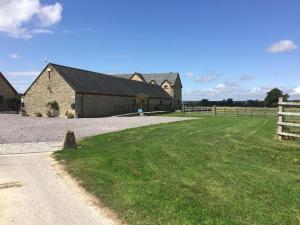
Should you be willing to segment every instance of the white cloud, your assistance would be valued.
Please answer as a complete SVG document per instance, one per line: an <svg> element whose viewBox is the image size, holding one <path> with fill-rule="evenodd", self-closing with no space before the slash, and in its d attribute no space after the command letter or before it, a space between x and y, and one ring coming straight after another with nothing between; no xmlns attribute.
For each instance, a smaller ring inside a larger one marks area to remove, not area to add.
<svg viewBox="0 0 300 225"><path fill-rule="evenodd" d="M247 81L252 80L255 78L253 76L249 75L242 75L240 78L241 81Z"/></svg>
<svg viewBox="0 0 300 225"><path fill-rule="evenodd" d="M265 97L267 92L273 88L274 87L262 87L249 89L245 88L238 84L233 82L223 82L225 83L220 83L213 87L205 89L195 89L184 91L184 99L187 100L200 100L206 98L204 99L215 100L220 100L229 98L233 98L235 100L239 100L258 99L263 100Z"/></svg>
<svg viewBox="0 0 300 225"><path fill-rule="evenodd" d="M62 5L60 3L56 3L53 5L48 5L41 8L40 11L39 16L41 24L43 27L47 27L57 23L61 20L62 16L61 14L63 9Z"/></svg>
<svg viewBox="0 0 300 225"><path fill-rule="evenodd" d="M9 55L9 58L13 59L17 59L20 58L20 55L16 54L17 53L13 53Z"/></svg>
<svg viewBox="0 0 300 225"><path fill-rule="evenodd" d="M278 88L284 92L289 94L291 100L296 100L294 99L300 100L300 86L294 88L286 87L266 86L256 87L249 89L243 87L233 82L224 82L226 83L221 83L213 87L204 89L184 89L183 94L183 100L199 100L203 99L216 100L221 100L229 98L233 98L235 100L250 100L248 99L257 100L255 99L263 100L266 96L267 92L274 88Z"/></svg>
<svg viewBox="0 0 300 225"><path fill-rule="evenodd" d="M292 90L291 94L294 95L300 95L300 86L297 87L293 89Z"/></svg>
<svg viewBox="0 0 300 225"><path fill-rule="evenodd" d="M9 72L5 73L5 75L10 76L18 77L22 76L20 77L26 76L24 77L29 76L36 76L41 72L35 71L26 71L22 72Z"/></svg>
<svg viewBox="0 0 300 225"><path fill-rule="evenodd" d="M222 75L214 72L215 71L210 71L212 72L209 72L205 74L199 75L195 75L194 73L190 72L186 73L186 77L190 78L191 79L195 82L202 83L209 82L215 80L221 76Z"/></svg>
<svg viewBox="0 0 300 225"><path fill-rule="evenodd" d="M186 75L186 77L191 78L195 76L192 72L187 72Z"/></svg>
<svg viewBox="0 0 300 225"><path fill-rule="evenodd" d="M290 40L282 40L278 42L273 44L267 49L268 51L269 52L274 53L278 53L290 51L295 50L298 48L297 45Z"/></svg>
<svg viewBox="0 0 300 225"><path fill-rule="evenodd" d="M30 32L33 34L53 34L54 32L52 30L39 28L40 29L34 29Z"/></svg>
<svg viewBox="0 0 300 225"><path fill-rule="evenodd" d="M39 0L0 0L0 32L3 32L10 36L17 38L31 38L34 34L43 32L35 32L42 27L49 27L59 22L62 18L61 14L63 9L61 3L56 3L52 5L42 5Z"/></svg>

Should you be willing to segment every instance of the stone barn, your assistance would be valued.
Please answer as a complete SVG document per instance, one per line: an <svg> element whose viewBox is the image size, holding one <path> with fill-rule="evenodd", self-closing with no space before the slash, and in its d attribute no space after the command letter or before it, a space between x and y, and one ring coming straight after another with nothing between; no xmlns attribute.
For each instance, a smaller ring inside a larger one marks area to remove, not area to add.
<svg viewBox="0 0 300 225"><path fill-rule="evenodd" d="M16 99L17 95L18 95L16 90L14 88L4 76L0 71L0 111L10 111L14 110L12 104L15 99Z"/></svg>
<svg viewBox="0 0 300 225"><path fill-rule="evenodd" d="M139 73L127 74L115 74L114 76L123 78L131 80L134 80L146 83L154 84L158 85L166 91L173 99L172 105L172 109L175 110L181 109L182 97L182 85L179 73L175 73L171 72L169 73L149 73L143 74Z"/></svg>
<svg viewBox="0 0 300 225"><path fill-rule="evenodd" d="M24 102L23 109L29 116L38 115L46 116L49 109L47 103L56 101L59 109L59 117L64 117L68 113L73 113L78 117L96 117L105 116L128 113L137 111L136 100L137 95L142 94L148 97L144 109L146 111L170 111L174 109L173 105L174 101L171 95L166 92L161 86L150 83L137 81L99 73L50 63L45 68L27 90L24 95L23 102Z"/></svg>

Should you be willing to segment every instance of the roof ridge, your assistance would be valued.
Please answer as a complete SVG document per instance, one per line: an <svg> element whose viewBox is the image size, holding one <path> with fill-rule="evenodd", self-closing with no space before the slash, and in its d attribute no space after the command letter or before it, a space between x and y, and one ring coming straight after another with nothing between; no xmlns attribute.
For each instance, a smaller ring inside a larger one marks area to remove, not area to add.
<svg viewBox="0 0 300 225"><path fill-rule="evenodd" d="M94 73L104 75L109 75L107 74L101 73L89 70L79 68L75 67L68 66L62 65L60 64L50 63L47 65L58 66L63 67L71 69L74 69L86 72Z"/></svg>
<svg viewBox="0 0 300 225"><path fill-rule="evenodd" d="M114 79L124 79L124 78L119 77L112 75L101 73L93 71L82 69L74 67L66 66L58 64L52 63L50 63L47 65L58 66L70 69L80 70L80 71L92 73L100 75L108 76ZM126 79L127 80L131 82L141 82L139 81ZM155 85L153 84L149 84L151 83L144 82L145 85Z"/></svg>

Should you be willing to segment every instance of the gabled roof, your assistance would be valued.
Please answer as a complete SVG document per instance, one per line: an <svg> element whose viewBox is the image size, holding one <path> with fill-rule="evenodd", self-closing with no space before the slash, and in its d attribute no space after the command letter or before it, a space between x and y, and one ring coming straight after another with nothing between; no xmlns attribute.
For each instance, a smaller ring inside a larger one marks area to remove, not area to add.
<svg viewBox="0 0 300 225"><path fill-rule="evenodd" d="M137 81L128 80L104 74L85 70L64 66L50 63L46 68L48 68L48 66L52 66L62 77L77 93L92 94L97 94L119 96L129 96L133 97L139 94L144 94L150 97L155 98L163 98L167 99L171 98L162 88L156 85Z"/></svg>
<svg viewBox="0 0 300 225"><path fill-rule="evenodd" d="M148 83L153 80L154 81L159 85L162 85L163 82L167 80L172 85L170 86L174 86L177 79L177 77L180 81L179 73L174 73L170 72L172 73L157 73L141 74L144 78L147 83ZM129 79L134 75L132 74L113 74L112 76L120 77L121 78Z"/></svg>
<svg viewBox="0 0 300 225"><path fill-rule="evenodd" d="M7 83L8 86L12 89L15 94L18 94L16 90L15 89L5 77L0 71L0 80L2 78L3 79L5 83Z"/></svg>

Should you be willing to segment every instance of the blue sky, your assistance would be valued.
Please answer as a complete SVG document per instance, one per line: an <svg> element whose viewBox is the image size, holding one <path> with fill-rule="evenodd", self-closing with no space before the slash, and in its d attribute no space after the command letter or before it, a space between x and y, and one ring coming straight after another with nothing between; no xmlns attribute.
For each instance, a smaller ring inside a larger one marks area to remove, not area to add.
<svg viewBox="0 0 300 225"><path fill-rule="evenodd" d="M26 89L45 65L43 58L47 57L50 62L92 70L104 73L163 72L179 72L183 83L183 100L200 100L204 98L216 100L232 97L236 100L263 99L267 91L274 87L278 87L287 92L294 98L300 98L300 0L208 0L204 1L180 0L90 0L85 2L68 0L9 0L0 2L0 69L21 93Z"/></svg>

